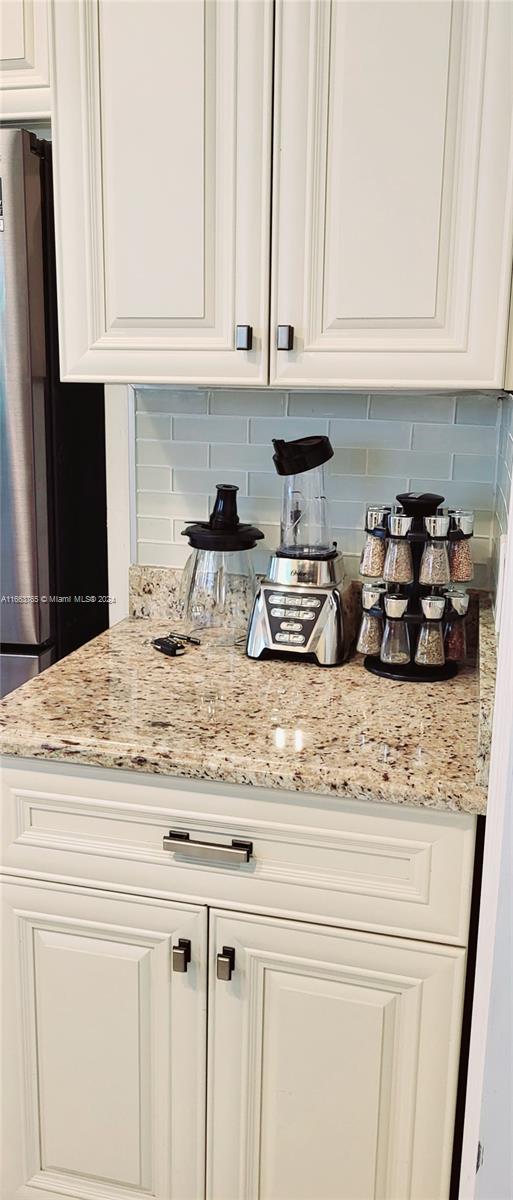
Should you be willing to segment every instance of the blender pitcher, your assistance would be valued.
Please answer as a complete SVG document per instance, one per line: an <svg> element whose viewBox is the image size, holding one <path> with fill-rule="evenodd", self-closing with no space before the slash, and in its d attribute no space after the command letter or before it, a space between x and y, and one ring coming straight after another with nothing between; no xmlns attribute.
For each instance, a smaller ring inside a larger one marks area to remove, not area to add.
<svg viewBox="0 0 513 1200"><path fill-rule="evenodd" d="M280 547L277 552L280 556L290 558L324 558L333 553L326 493L324 465L334 454L328 437L318 436L290 442L278 439L273 440L274 451L273 460L278 474L284 477L282 503Z"/></svg>

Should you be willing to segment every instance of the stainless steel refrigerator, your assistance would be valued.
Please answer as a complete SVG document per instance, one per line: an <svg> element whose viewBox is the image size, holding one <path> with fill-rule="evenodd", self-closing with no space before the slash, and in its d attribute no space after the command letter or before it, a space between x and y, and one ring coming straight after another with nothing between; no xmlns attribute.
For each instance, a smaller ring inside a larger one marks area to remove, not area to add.
<svg viewBox="0 0 513 1200"><path fill-rule="evenodd" d="M0 130L0 515L1 537L0 582L0 691L4 695L107 627L108 622L104 416L104 396L102 385L61 383L59 375L51 156L51 144L23 130Z"/></svg>

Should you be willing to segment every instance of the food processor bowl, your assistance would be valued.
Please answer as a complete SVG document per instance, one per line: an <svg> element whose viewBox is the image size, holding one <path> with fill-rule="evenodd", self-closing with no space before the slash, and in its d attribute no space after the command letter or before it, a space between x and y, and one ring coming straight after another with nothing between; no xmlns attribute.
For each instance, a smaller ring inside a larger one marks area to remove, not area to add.
<svg viewBox="0 0 513 1200"><path fill-rule="evenodd" d="M258 528L239 522L236 502L237 486L219 483L215 504L208 522L201 522L187 527L183 532L193 548L184 570L181 589L182 617L188 632L197 635L202 642L214 643L220 646L229 646L245 639L248 621L255 594L255 576L249 552L264 535Z"/></svg>

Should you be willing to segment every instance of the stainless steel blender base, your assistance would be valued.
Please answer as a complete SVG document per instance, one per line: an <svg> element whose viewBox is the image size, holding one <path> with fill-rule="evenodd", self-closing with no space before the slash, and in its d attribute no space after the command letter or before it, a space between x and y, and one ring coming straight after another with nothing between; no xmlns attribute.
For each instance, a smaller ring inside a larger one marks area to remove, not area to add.
<svg viewBox="0 0 513 1200"><path fill-rule="evenodd" d="M320 666L333 666L341 664L346 656L341 596L337 583L342 572L342 559L312 561L281 558L274 555L268 579L263 582L256 596L249 624L246 652L250 658L259 659L264 653L277 655L292 654L314 657ZM320 579L327 586L320 586Z"/></svg>

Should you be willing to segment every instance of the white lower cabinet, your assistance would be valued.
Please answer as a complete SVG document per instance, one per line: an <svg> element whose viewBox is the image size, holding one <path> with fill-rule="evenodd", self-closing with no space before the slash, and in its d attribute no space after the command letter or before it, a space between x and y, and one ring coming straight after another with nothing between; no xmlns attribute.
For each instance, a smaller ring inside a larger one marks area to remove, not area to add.
<svg viewBox="0 0 513 1200"><path fill-rule="evenodd" d="M465 959L464 950L270 918L213 912L210 927L209 1078L207 1153L207 1195L210 1200L296 1200L444 1200L449 1190ZM234 950L234 968L230 981L216 980L216 955L225 947Z"/></svg>
<svg viewBox="0 0 513 1200"><path fill-rule="evenodd" d="M35 1197L44 1200L128 1200L150 1196L159 1200L196 1200L204 1194L204 1166L207 909L199 906L126 897L90 889L9 881L3 887L2 953L3 1067L2 1200ZM172 971L172 948L181 937L191 941L191 961L186 972Z"/></svg>
<svg viewBox="0 0 513 1200"><path fill-rule="evenodd" d="M1 951L3 1041L0 1200L448 1200L474 855L475 817L280 792L56 764L6 761L2 775L3 908ZM170 848L170 829L186 836Z"/></svg>
<svg viewBox="0 0 513 1200"><path fill-rule="evenodd" d="M1 1200L131 1200L151 1197L163 1200L282 1200L443 1200L448 1197L465 967L465 949L266 916L224 911L203 906L10 877L4 884L3 952L4 1024L4 1157Z"/></svg>

